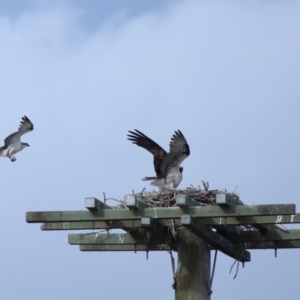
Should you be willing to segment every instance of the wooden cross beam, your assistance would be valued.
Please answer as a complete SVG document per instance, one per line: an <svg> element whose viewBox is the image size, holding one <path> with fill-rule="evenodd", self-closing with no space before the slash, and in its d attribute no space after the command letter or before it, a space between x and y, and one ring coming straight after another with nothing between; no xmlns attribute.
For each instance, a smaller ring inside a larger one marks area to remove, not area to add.
<svg viewBox="0 0 300 300"><path fill-rule="evenodd" d="M146 244L148 245L142 244L110 244L94 245L96 244L90 245L82 244L78 246L81 251L102 251L100 252L107 251L169 251L170 249L168 245L164 244ZM270 249L268 250L275 249L295 249L300 248L300 239L295 241L280 241L275 243L271 241L267 242L247 242L243 243L244 250L263 250ZM212 247L211 249L216 249Z"/></svg>
<svg viewBox="0 0 300 300"><path fill-rule="evenodd" d="M279 229L277 230L270 230L266 232L263 233L259 231L249 231L231 232L223 233L222 236L228 239L233 242L251 242L278 241L288 241L299 240L300 242L300 230L298 229L292 229L287 231L283 231Z"/></svg>
<svg viewBox="0 0 300 300"><path fill-rule="evenodd" d="M230 241L218 234L218 233L214 232L195 218L189 215L183 215L181 218L182 225L192 231L196 235L213 247L219 250L225 254L233 258L242 262L250 261L250 253L244 250L240 245L236 244L235 245Z"/></svg>
<svg viewBox="0 0 300 300"><path fill-rule="evenodd" d="M168 251L169 249L168 245L162 244L146 244L148 245L142 244L126 244L122 245L110 244L108 245L80 245L79 247L80 251L102 251L100 252L107 251L135 251L133 252L142 251Z"/></svg>
<svg viewBox="0 0 300 300"><path fill-rule="evenodd" d="M141 235L139 236L128 233L123 234L119 233L110 233L106 234L96 233L89 233L85 234L69 234L68 237L69 244L74 245L108 245L112 244L115 245L122 244L120 245L127 244L134 244L132 245L152 243L156 244L161 244L162 242L158 240L153 236Z"/></svg>
<svg viewBox="0 0 300 300"><path fill-rule="evenodd" d="M201 222L206 225L211 226L217 229L224 228L226 229L229 225L243 225L282 224L296 224L300 223L300 213L295 213L297 214L287 215L261 216L247 217L242 216L238 217L225 217L205 218L201 218ZM41 223L41 230L79 230L110 229L123 228L121 229L140 228L141 224L140 218L139 220L124 220L102 221L91 221L53 222ZM164 226L170 226L170 219L159 219L159 222ZM174 219L174 225L177 227L182 225L180 219Z"/></svg>
<svg viewBox="0 0 300 300"><path fill-rule="evenodd" d="M157 219L180 219L182 214L192 215L198 218L202 218L217 217L221 218L232 217L245 217L281 215L291 215L295 214L295 204L281 204L277 205L264 205L248 206L244 205L224 207L214 206L185 207L153 208L146 208L133 210L125 209L104 209L96 211L57 211L35 212L26 212L26 221L30 223L61 222L90 221L101 221L124 220L138 220L141 216L146 217L151 217Z"/></svg>

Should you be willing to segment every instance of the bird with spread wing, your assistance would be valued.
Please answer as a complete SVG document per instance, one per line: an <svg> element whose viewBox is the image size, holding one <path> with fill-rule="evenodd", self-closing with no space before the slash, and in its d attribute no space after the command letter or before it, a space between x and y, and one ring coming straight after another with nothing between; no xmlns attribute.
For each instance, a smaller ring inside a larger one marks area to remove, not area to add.
<svg viewBox="0 0 300 300"><path fill-rule="evenodd" d="M25 116L23 116L18 131L11 134L4 140L4 146L0 147L0 156L4 157L8 157L12 162L16 161L16 159L13 155L20 151L29 146L29 144L28 143L24 143L20 141L21 136L28 132L32 131L34 127L31 121Z"/></svg>
<svg viewBox="0 0 300 300"><path fill-rule="evenodd" d="M155 142L141 132L135 129L135 131L129 131L128 138L131 141L135 144L147 150L153 154L154 162L154 168L156 173L156 177L146 177L141 180L153 180L150 184L156 186L162 191L171 190L176 188L180 183L182 179L182 175L183 167L179 165L182 163L184 159L190 155L190 151L189 146L184 136L179 129L177 132L176 130L171 139L170 146L170 152L168 153L160 146Z"/></svg>

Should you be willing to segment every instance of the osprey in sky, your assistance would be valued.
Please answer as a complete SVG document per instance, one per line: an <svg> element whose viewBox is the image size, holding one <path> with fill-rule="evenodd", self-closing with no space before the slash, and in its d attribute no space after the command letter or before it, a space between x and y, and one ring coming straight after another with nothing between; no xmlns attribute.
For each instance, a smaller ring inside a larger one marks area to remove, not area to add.
<svg viewBox="0 0 300 300"><path fill-rule="evenodd" d="M135 131L129 131L128 138L132 142L137 145L144 148L153 154L154 160L154 166L156 174L156 177L146 177L141 180L153 180L150 184L159 187L160 191L165 191L169 189L175 189L180 183L182 179L182 175L183 167L180 166L184 159L190 155L190 151L189 146L184 136L180 130L176 131L171 139L170 146L170 152L168 153L160 146L141 132L135 129Z"/></svg>
<svg viewBox="0 0 300 300"><path fill-rule="evenodd" d="M23 116L18 131L9 135L4 141L4 146L0 147L0 156L4 157L8 157L12 162L16 161L16 159L13 155L18 152L22 150L29 145L28 143L24 143L20 141L21 136L28 132L32 131L34 127L33 126L32 122L25 116Z"/></svg>

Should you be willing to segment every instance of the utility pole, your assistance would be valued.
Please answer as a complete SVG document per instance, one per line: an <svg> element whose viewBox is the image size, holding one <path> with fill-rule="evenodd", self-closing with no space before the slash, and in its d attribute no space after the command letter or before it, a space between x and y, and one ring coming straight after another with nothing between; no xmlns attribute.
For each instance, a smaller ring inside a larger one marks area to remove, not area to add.
<svg viewBox="0 0 300 300"><path fill-rule="evenodd" d="M177 229L178 249L178 258L177 281L175 293L175 300L210 300L210 250L207 243L185 228L181 227Z"/></svg>
<svg viewBox="0 0 300 300"><path fill-rule="evenodd" d="M296 213L295 204L259 205L245 206L231 194L217 191L207 191L210 195L214 193L215 199L213 204L204 206L189 195L182 190L180 194L173 194L175 204L171 207L152 207L134 195L126 197L123 207L113 209L94 197L85 198L86 210L76 211L58 211L26 212L26 219L27 223L41 223L41 230L67 230L124 229L124 234L107 233L69 234L68 239L70 245L79 245L80 251L178 251L178 264L175 281L175 300L209 300L211 292L210 288L210 250L215 249L242 263L250 261L250 249L263 249L300 248L300 229L283 230L276 224L293 224L300 223L300 213ZM202 194L207 192L198 191Z"/></svg>

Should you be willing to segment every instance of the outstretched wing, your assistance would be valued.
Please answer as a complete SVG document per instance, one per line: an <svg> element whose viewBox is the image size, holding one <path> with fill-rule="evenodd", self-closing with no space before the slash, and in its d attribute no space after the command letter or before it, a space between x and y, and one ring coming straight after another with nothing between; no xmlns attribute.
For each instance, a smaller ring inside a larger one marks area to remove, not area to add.
<svg viewBox="0 0 300 300"><path fill-rule="evenodd" d="M33 130L34 128L33 124L29 119L28 117L24 116L21 121L18 131L9 135L4 141L6 147L11 144L15 142L20 141L20 137L24 134Z"/></svg>
<svg viewBox="0 0 300 300"><path fill-rule="evenodd" d="M162 160L166 157L167 153L164 149L151 139L145 135L141 132L135 129L135 132L131 131L130 130L128 136L128 140L132 141L135 144L147 150L151 153L153 154L154 160L154 166L157 176L161 176L161 166Z"/></svg>
<svg viewBox="0 0 300 300"><path fill-rule="evenodd" d="M165 177L168 173L168 172L171 167L175 166L179 167L183 160L190 155L190 151L189 146L184 136L181 132L182 131L178 130L173 135L171 139L170 146L170 151L162 161L161 166L161 175Z"/></svg>

